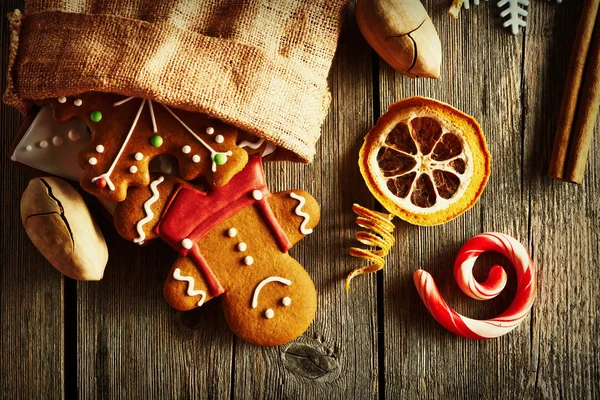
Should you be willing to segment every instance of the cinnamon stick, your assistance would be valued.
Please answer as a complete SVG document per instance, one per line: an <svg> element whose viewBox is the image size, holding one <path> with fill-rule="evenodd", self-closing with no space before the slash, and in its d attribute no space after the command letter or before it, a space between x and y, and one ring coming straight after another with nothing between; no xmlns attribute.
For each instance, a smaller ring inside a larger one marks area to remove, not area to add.
<svg viewBox="0 0 600 400"><path fill-rule="evenodd" d="M570 146L569 155L565 180L576 183L581 184L583 180L589 151L600 105L600 12L597 17L595 30L591 45L585 70L585 74L577 110L577 115L575 127L572 133L572 142Z"/></svg>
<svg viewBox="0 0 600 400"><path fill-rule="evenodd" d="M564 179L566 171L566 164L570 140L585 66L596 21L600 4L600 0L586 0L583 7L582 14L577 30L576 37L571 55L568 73L565 85L554 144L548 174L551 177L557 179Z"/></svg>

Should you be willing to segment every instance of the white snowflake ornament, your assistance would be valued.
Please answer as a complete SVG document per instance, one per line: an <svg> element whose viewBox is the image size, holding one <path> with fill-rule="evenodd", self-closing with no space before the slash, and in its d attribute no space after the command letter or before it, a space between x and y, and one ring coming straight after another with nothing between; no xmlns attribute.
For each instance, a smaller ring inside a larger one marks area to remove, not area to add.
<svg viewBox="0 0 600 400"><path fill-rule="evenodd" d="M505 27L510 27L513 34L516 35L519 33L520 27L525 27L526 23L524 19L528 14L525 9L529 4L529 0L500 0L497 4L498 8L502 8L508 5L508 7L501 12L500 16L503 18L508 18L503 25Z"/></svg>

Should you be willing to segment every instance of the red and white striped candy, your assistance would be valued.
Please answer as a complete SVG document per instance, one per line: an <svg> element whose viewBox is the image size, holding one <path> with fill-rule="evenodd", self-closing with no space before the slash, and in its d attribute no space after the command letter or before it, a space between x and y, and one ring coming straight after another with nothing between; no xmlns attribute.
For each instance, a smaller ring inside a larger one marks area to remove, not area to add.
<svg viewBox="0 0 600 400"><path fill-rule="evenodd" d="M516 328L525 318L530 310L536 295L536 277L534 265L527 251L522 244L510 236L499 233L485 233L476 236L466 242L460 250L455 262L454 273L456 281L463 292L474 299L485 300L495 297L504 289L506 282L506 274L503 268L497 265L490 270L488 277L484 283L477 282L471 273L476 260L483 252L492 251L500 253L507 257L515 267L517 273L518 285L515 297L508 309L495 318L487 320L475 320L462 316L449 307L440 294L432 276L424 270L417 270L414 274L414 282L421 297L427 308L436 320L447 329L456 334L471 339L488 339L501 336Z"/></svg>

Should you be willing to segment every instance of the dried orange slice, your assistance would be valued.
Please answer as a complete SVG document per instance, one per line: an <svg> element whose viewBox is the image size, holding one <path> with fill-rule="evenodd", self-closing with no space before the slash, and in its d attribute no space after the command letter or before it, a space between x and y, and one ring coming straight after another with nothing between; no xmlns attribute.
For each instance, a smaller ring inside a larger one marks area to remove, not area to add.
<svg viewBox="0 0 600 400"><path fill-rule="evenodd" d="M371 192L388 211L413 224L427 226L442 224L457 217L476 203L486 185L490 171L490 155L480 126L473 118L444 103L421 97L413 97L392 104L367 135L360 152L359 163L361 172Z"/></svg>

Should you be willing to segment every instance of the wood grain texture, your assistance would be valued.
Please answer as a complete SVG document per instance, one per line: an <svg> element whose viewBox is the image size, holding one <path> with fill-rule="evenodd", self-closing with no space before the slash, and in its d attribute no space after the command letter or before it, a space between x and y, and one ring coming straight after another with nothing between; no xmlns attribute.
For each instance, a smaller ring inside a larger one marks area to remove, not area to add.
<svg viewBox="0 0 600 400"><path fill-rule="evenodd" d="M582 186L558 182L547 178L545 173L549 165L553 141L568 65L567 53L575 38L575 28L582 4L575 4L556 14L551 5L543 4L533 9L530 15L535 24L527 32L525 43L524 79L527 83L523 97L525 106L524 121L524 181L529 186L531 215L530 230L530 243L539 271L538 286L538 301L533 310L531 335L532 349L531 356L536 376L530 375L526 394L538 398L595 399L600 397L600 341L599 304L600 282L597 276L600 269L600 202L597 197L600 190L600 172L598 125L591 150L585 179Z"/></svg>
<svg viewBox="0 0 600 400"><path fill-rule="evenodd" d="M3 139L0 144L0 165L2 188L0 251L2 262L0 270L0 362L0 398L60 398L63 393L63 285L63 278L40 254L28 238L22 225L19 210L20 196L31 177L24 171L15 169L9 162L9 149L13 135L22 122L22 116L15 110L2 105L0 109L0 129ZM22 1L7 0L0 2L0 47L2 55L0 74L2 81L1 90L5 90L8 54L8 40L9 28L6 13L22 6Z"/></svg>
<svg viewBox="0 0 600 400"><path fill-rule="evenodd" d="M446 2L423 0L442 41L443 59L441 80L413 80L398 74L372 53L357 29L351 5L329 79L333 99L314 164L272 163L265 169L272 192L296 188L310 191L322 204L322 221L315 231L289 252L311 273L319 294L316 319L305 335L290 344L274 348L255 348L234 337L228 329L218 301L208 303L200 309L183 313L170 309L162 298L162 285L176 254L161 242L143 248L120 239L108 221L101 217L97 204L90 202L108 242L110 259L102 282L75 283L63 279L41 256L27 238L19 218L19 197L31 176L9 163L8 146L22 119L17 112L3 105L0 109L0 127L4 135L0 164L3 184L0 249L4 263L0 271L0 393L2 398L235 398L332 398L369 398L594 399L600 397L599 259L600 255L600 162L594 152L600 144L596 134L583 187L554 181L546 176L571 46L582 5L575 2L532 2L526 33L513 37L504 27L492 2L463 11L459 20L448 18ZM344 291L344 276L362 262L347 255L357 229L351 209L353 202L379 209L363 182L357 164L362 138L391 102L413 95L424 95L445 101L474 116L482 125L492 157L492 175L480 202L463 216L443 226L422 229L395 219L397 242L382 273L355 278L349 296ZM531 252L538 270L538 297L530 317L511 334L495 340L477 342L459 338L445 331L426 311L413 285L412 272L421 267L433 274L445 299L458 311L470 317L487 318L499 314L512 300L516 286L514 271L502 256L483 255L474 274L481 279L495 262L508 266L509 286L497 299L479 303L462 295L452 276L454 256L466 239L484 231L499 231L517 237ZM3 86L7 59L8 30L5 13L22 5L22 0L1 1L0 32Z"/></svg>
<svg viewBox="0 0 600 400"><path fill-rule="evenodd" d="M352 7L347 10L346 21L330 76L329 84L332 94L332 102L314 162L308 166L288 163L275 163L267 165L266 172L271 190L276 191L297 188L313 193L321 205L321 222L315 232L296 245L290 252L310 273L318 292L318 306L316 318L307 332L294 343L273 349L259 349L236 340L233 398L279 398L302 399L320 398L343 399L364 399L377 397L378 343L377 345L376 290L373 284L346 295L343 283L344 276L359 262L348 255L349 246L354 245L355 224L351 207L354 201L371 207L374 202L364 185L357 185L361 180L356 159L364 135L372 125L373 113L372 105L371 52L356 27ZM297 367L291 367L294 359Z"/></svg>

